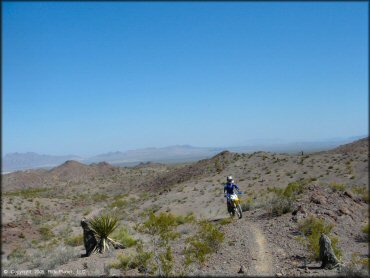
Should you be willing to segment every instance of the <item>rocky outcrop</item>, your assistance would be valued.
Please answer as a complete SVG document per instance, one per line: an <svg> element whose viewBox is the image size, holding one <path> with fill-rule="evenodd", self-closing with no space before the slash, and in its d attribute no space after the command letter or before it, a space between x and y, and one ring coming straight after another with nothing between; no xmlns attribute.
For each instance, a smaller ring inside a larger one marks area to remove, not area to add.
<svg viewBox="0 0 370 278"><path fill-rule="evenodd" d="M337 266L338 266L339 262L335 255L332 247L330 238L324 234L322 234L319 241L320 249L320 259L322 262L321 268L331 269Z"/></svg>
<svg viewBox="0 0 370 278"><path fill-rule="evenodd" d="M92 252L96 249L97 245L97 240L96 240L94 232L90 229L88 222L86 219L82 219L81 222L81 224L83 231L84 246L86 250L86 254L81 255L81 257L86 257L90 256Z"/></svg>

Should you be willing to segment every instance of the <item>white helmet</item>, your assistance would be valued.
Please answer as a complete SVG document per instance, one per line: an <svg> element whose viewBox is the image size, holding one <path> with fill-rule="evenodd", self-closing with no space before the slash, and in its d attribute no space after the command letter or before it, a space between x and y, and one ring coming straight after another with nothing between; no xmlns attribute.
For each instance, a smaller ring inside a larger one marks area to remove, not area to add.
<svg viewBox="0 0 370 278"><path fill-rule="evenodd" d="M233 177L232 176L228 176L227 178L227 182L233 182Z"/></svg>

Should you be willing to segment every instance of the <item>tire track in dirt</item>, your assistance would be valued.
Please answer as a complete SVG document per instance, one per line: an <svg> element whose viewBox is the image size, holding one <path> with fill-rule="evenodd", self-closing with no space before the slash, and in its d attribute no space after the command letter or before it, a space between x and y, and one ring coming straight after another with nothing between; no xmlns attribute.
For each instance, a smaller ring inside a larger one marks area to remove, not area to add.
<svg viewBox="0 0 370 278"><path fill-rule="evenodd" d="M249 227L256 244L254 250L256 255L255 260L252 261L251 266L251 271L252 271L256 272L252 274L259 275L264 275L268 276L273 274L272 263L272 259L271 255L267 249L267 245L266 240L263 234L259 228L251 222L249 222Z"/></svg>
<svg viewBox="0 0 370 278"><path fill-rule="evenodd" d="M236 276L242 264L247 269L244 275L261 276L272 276L274 273L271 253L268 247L267 241L263 233L256 223L249 221L245 218L240 219L236 219L231 223L220 227L225 237L217 253L211 255L207 261L206 266L201 269L199 274L217 274Z"/></svg>

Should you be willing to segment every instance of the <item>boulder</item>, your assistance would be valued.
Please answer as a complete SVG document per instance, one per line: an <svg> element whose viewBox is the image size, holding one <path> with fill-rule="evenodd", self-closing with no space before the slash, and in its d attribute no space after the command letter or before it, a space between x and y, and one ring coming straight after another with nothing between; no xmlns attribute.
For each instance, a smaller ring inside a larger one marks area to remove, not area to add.
<svg viewBox="0 0 370 278"><path fill-rule="evenodd" d="M322 234L319 240L320 250L320 259L322 262L321 268L329 269L333 269L333 268L338 266L339 262L335 255L332 247L330 238L324 234Z"/></svg>
<svg viewBox="0 0 370 278"><path fill-rule="evenodd" d="M239 270L238 273L246 273L247 271L246 267L243 266L245 265L241 265Z"/></svg>
<svg viewBox="0 0 370 278"><path fill-rule="evenodd" d="M338 213L340 215L344 215L342 214L347 215L351 215L351 213L347 207L343 206L339 208Z"/></svg>
<svg viewBox="0 0 370 278"><path fill-rule="evenodd" d="M323 196L319 194L315 194L311 196L311 202L312 202L316 204L326 204L326 198Z"/></svg>
<svg viewBox="0 0 370 278"><path fill-rule="evenodd" d="M83 230L83 232L84 246L86 250L86 254L81 255L81 257L86 257L90 256L92 252L96 249L97 245L97 240L96 240L94 232L90 229L88 221L86 219L82 219L81 222L81 226Z"/></svg>

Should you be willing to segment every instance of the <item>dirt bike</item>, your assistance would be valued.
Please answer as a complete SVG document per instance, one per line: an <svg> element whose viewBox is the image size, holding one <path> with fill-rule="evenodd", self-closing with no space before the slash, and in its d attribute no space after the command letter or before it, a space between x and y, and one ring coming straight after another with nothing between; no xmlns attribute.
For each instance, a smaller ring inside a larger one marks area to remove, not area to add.
<svg viewBox="0 0 370 278"><path fill-rule="evenodd" d="M230 215L235 216L236 213L239 219L242 218L242 211L240 203L240 199L239 199L237 194L233 193L235 194L230 194L226 196L228 201L230 210L229 211ZM242 192L238 192L238 194L242 194Z"/></svg>

